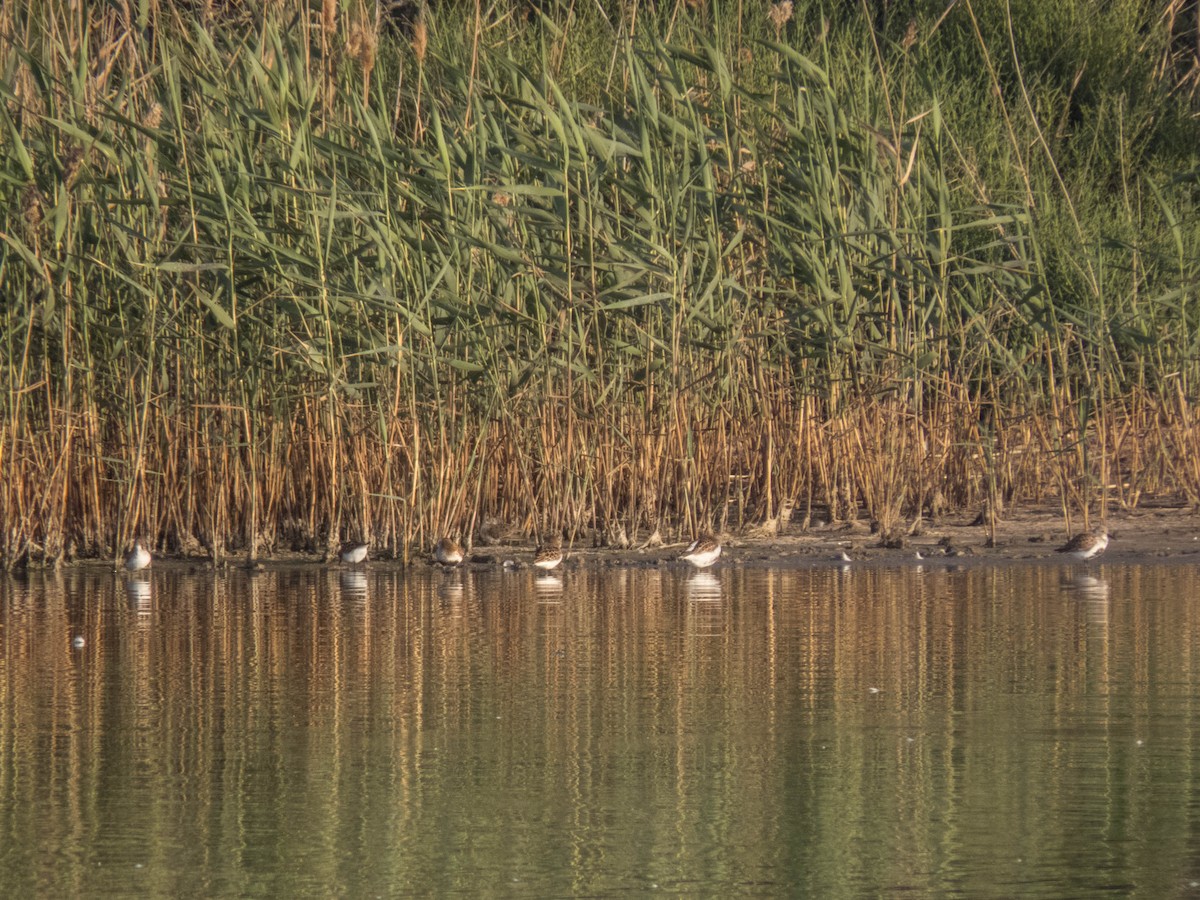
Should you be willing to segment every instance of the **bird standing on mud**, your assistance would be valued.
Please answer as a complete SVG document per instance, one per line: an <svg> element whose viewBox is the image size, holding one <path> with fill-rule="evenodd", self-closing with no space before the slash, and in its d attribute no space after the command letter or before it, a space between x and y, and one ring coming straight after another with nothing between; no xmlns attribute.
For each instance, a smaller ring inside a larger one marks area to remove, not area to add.
<svg viewBox="0 0 1200 900"><path fill-rule="evenodd" d="M152 560L150 552L141 545L140 540L135 540L134 549L124 558L124 567L130 571L137 571L146 568Z"/></svg>
<svg viewBox="0 0 1200 900"><path fill-rule="evenodd" d="M680 558L699 568L706 568L715 563L721 553L722 548L717 538L711 532L704 532L690 545Z"/></svg>
<svg viewBox="0 0 1200 900"><path fill-rule="evenodd" d="M347 542L342 545L339 551L339 558L343 563L352 564L357 564L366 560L369 548L369 544L365 542Z"/></svg>
<svg viewBox="0 0 1200 900"><path fill-rule="evenodd" d="M1110 536L1102 531L1085 531L1075 536L1063 546L1056 549L1056 552L1065 554L1074 559L1085 561L1095 558L1104 552L1109 542Z"/></svg>
<svg viewBox="0 0 1200 900"><path fill-rule="evenodd" d="M538 548L534 558L533 565L541 570L553 570L563 561L562 540L560 536L545 543Z"/></svg>
<svg viewBox="0 0 1200 900"><path fill-rule="evenodd" d="M433 555L436 562L447 567L455 567L462 563L465 553L461 545L452 538L444 537L439 540L434 548Z"/></svg>

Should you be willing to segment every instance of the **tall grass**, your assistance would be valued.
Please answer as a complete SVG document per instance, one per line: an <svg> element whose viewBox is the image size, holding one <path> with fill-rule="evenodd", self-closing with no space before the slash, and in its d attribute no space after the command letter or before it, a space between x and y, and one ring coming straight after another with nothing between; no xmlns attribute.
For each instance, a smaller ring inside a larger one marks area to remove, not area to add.
<svg viewBox="0 0 1200 900"><path fill-rule="evenodd" d="M1171 23L1128 7L1113 12L1143 23L1144 45L1125 50L1141 74L1123 98L1102 84L1087 105L1023 62L1021 41L1040 27L1036 11L983 18L970 6L893 24L864 13L824 20L818 5L744 13L688 9L421 11L406 31L390 30L366 5L271 3L261 15L223 7L198 16L158 3L90 10L50 1L0 11L0 222L4 395L0 412L0 555L7 560L111 552L138 532L168 550L322 550L344 537L365 537L404 556L443 533L473 534L490 518L537 533L564 528L613 538L663 528L733 527L771 515L785 497L851 517L863 509L886 535L924 509L1057 496L1068 515L1164 495L1200 502L1197 346L1196 130L1184 79L1173 77Z"/></svg>

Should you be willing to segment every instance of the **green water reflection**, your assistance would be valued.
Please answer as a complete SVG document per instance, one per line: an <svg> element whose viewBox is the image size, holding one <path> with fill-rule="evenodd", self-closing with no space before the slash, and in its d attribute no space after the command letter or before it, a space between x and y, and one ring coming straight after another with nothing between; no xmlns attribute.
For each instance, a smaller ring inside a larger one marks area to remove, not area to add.
<svg viewBox="0 0 1200 900"><path fill-rule="evenodd" d="M668 894L1034 896L1189 896L1200 881L1200 573L1190 566L1062 568L1034 567L781 571L728 567L701 574L653 569L578 571L540 582L530 571L414 575L304 570L216 575L159 569L138 580L85 570L0 582L0 896L307 896Z"/></svg>

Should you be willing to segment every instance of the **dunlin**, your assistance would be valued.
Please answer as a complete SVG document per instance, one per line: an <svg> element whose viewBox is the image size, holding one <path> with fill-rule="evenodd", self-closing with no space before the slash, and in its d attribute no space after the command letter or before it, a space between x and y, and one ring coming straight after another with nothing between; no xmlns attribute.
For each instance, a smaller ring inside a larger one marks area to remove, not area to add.
<svg viewBox="0 0 1200 900"><path fill-rule="evenodd" d="M1095 558L1104 552L1109 542L1109 535L1102 531L1085 531L1075 536L1064 546L1057 548L1056 552L1063 553L1074 559L1085 561Z"/></svg>
<svg viewBox="0 0 1200 900"><path fill-rule="evenodd" d="M556 538L542 545L538 548L534 558L533 565L541 570L550 570L556 568L562 561L564 557L561 538Z"/></svg>
<svg viewBox="0 0 1200 900"><path fill-rule="evenodd" d="M516 530L513 525L495 517L486 517L479 531L479 540L486 545L495 545L508 541Z"/></svg>
<svg viewBox="0 0 1200 900"><path fill-rule="evenodd" d="M149 551L143 547L139 541L135 541L134 548L126 557L124 561L124 565L127 570L136 571L146 568L151 563L152 557Z"/></svg>
<svg viewBox="0 0 1200 900"><path fill-rule="evenodd" d="M708 531L700 535L687 549L680 557L698 568L706 568L715 563L721 553L722 548L717 538Z"/></svg>
<svg viewBox="0 0 1200 900"><path fill-rule="evenodd" d="M352 564L357 564L366 560L369 548L369 544L365 542L347 542L342 545L339 551L339 558L343 563Z"/></svg>
<svg viewBox="0 0 1200 900"><path fill-rule="evenodd" d="M433 555L435 560L440 564L447 567L455 567L462 563L465 556L464 548L452 538L444 537L439 540L434 548Z"/></svg>

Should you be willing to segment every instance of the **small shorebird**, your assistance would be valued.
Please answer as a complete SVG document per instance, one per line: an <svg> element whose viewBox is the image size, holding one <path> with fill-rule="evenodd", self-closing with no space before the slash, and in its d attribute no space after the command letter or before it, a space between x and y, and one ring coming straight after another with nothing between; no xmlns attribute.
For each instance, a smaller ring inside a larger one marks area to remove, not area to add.
<svg viewBox="0 0 1200 900"><path fill-rule="evenodd" d="M562 561L564 557L562 549L562 538L558 537L542 545L537 550L533 562L534 567L544 570L551 570L557 567Z"/></svg>
<svg viewBox="0 0 1200 900"><path fill-rule="evenodd" d="M149 551L142 546L140 540L135 542L133 550L125 557L124 566L128 571L137 571L145 568L151 563L152 557Z"/></svg>
<svg viewBox="0 0 1200 900"><path fill-rule="evenodd" d="M369 544L365 542L347 542L341 545L339 552L339 558L343 563L352 564L357 564L366 560L369 548Z"/></svg>
<svg viewBox="0 0 1200 900"><path fill-rule="evenodd" d="M490 546L506 542L516 530L511 524L495 517L485 517L482 525L479 530L479 538L482 543Z"/></svg>
<svg viewBox="0 0 1200 900"><path fill-rule="evenodd" d="M1056 552L1067 554L1071 558L1083 561L1093 559L1104 552L1109 542L1109 535L1103 531L1085 531L1075 536L1065 545L1056 549Z"/></svg>
<svg viewBox="0 0 1200 900"><path fill-rule="evenodd" d="M717 538L711 532L704 532L690 545L680 558L699 568L706 568L715 563L721 553L722 548Z"/></svg>
<svg viewBox="0 0 1200 900"><path fill-rule="evenodd" d="M445 537L439 540L435 546L433 552L434 559L440 564L447 567L454 567L462 563L465 553L461 545L451 538Z"/></svg>

